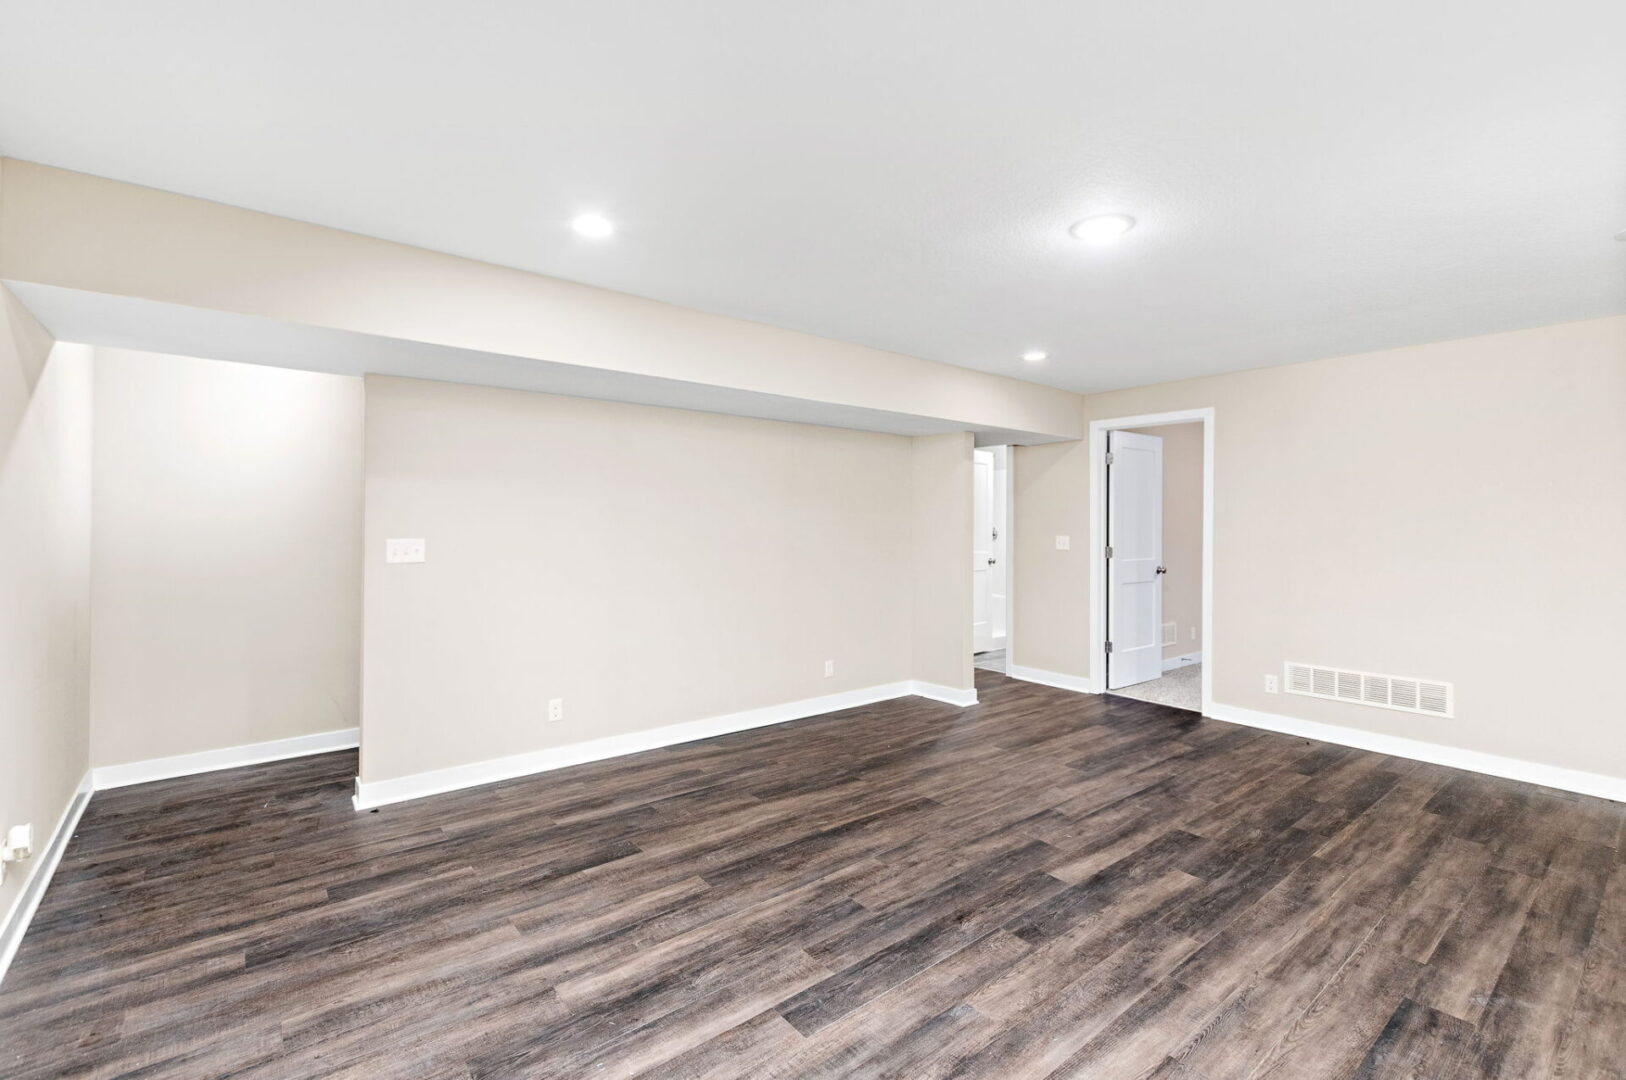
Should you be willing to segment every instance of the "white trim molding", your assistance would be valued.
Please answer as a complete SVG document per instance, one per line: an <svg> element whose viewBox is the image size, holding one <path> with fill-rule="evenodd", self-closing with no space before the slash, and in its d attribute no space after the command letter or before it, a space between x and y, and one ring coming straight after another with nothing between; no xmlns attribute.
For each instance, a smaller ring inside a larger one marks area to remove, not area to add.
<svg viewBox="0 0 1626 1080"><path fill-rule="evenodd" d="M1216 409L1209 407L1169 412L1093 420L1089 427L1090 455L1089 527L1090 531L1090 592L1089 597L1090 665L1093 671L1106 672L1106 609L1104 560L1106 512L1105 507L1105 456L1108 431L1199 422L1203 424L1202 572L1201 634L1205 650L1214 650L1214 573L1215 443ZM1201 705L1206 716L1212 701L1213 665L1204 665L1201 675Z"/></svg>
<svg viewBox="0 0 1626 1080"><path fill-rule="evenodd" d="M1007 662L1006 676L1019 680L1087 694L1096 694L1100 692L1097 682L1093 676L1080 676L1017 665Z"/></svg>
<svg viewBox="0 0 1626 1080"><path fill-rule="evenodd" d="M839 711L915 694L963 707L976 703L976 691L957 689L919 681L907 680L612 736L384 780L367 782L358 777L353 803L357 811L597 761Z"/></svg>
<svg viewBox="0 0 1626 1080"><path fill-rule="evenodd" d="M1215 703L1203 713L1210 718L1236 724L1529 783L1626 803L1626 779L1424 741Z"/></svg>
<svg viewBox="0 0 1626 1080"><path fill-rule="evenodd" d="M1176 669L1201 663L1203 654L1199 651L1174 658L1167 658L1162 661L1162 671L1168 672Z"/></svg>
<svg viewBox="0 0 1626 1080"><path fill-rule="evenodd" d="M154 781L358 747L360 728L337 730L118 765L97 767L92 770L94 789L98 791Z"/></svg>
<svg viewBox="0 0 1626 1080"><path fill-rule="evenodd" d="M961 707L968 707L979 703L976 688L960 689L923 681L916 680L910 682L910 694Z"/></svg>
<svg viewBox="0 0 1626 1080"><path fill-rule="evenodd" d="M0 982L4 978L68 844L93 793L91 772L87 771L58 821L49 840L34 862L21 864L28 869L10 871L28 875L0 926Z"/></svg>

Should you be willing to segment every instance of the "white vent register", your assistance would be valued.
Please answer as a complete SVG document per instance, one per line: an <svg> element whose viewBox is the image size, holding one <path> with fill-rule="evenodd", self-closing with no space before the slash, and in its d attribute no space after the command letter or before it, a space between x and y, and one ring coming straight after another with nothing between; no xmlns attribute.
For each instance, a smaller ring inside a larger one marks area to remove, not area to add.
<svg viewBox="0 0 1626 1080"><path fill-rule="evenodd" d="M1288 662L1285 666L1285 688L1288 693L1366 705L1394 710L1449 718L1454 715L1454 684L1440 681L1388 675Z"/></svg>

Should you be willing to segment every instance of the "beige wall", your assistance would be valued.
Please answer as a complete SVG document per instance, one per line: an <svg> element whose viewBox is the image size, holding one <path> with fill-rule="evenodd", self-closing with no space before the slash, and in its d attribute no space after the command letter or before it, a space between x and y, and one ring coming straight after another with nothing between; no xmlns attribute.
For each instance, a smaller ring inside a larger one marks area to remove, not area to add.
<svg viewBox="0 0 1626 1080"><path fill-rule="evenodd" d="M111 765L354 727L358 722L363 386L358 379L105 348L97 351L92 680L92 756L95 765Z"/></svg>
<svg viewBox="0 0 1626 1080"><path fill-rule="evenodd" d="M89 636L89 557L91 533L92 377L90 350L78 346L53 344L48 334L0 287L0 537L0 829L31 822L37 852L42 852L87 771L87 671ZM42 859L9 865L0 888L0 917L8 916Z"/></svg>
<svg viewBox="0 0 1626 1080"><path fill-rule="evenodd" d="M1225 375L1093 396L1085 413L1090 420L1208 406L1216 408L1214 639L1204 644L1219 703L1616 776L1626 776L1626 745L1616 721L1621 709L1596 681L1626 654L1626 627L1597 598L1626 596L1626 318L1611 318ZM1089 675L1087 542L1088 451L1082 444L1018 448L1017 663L1078 675ZM1262 691L1262 678L1288 659L1455 682L1458 714L1449 721ZM1073 530L1072 558L1044 547L1049 533Z"/></svg>
<svg viewBox="0 0 1626 1080"><path fill-rule="evenodd" d="M931 510L915 498L917 470L937 486L971 450L963 437L933 439L920 456L909 438L514 391L383 377L367 378L366 626L362 780L371 782L909 679L921 659L913 652L915 516ZM386 538L425 538L427 562L390 565L382 561ZM564 720L546 722L551 698L564 699ZM824 660L835 660L835 677L823 677Z"/></svg>
<svg viewBox="0 0 1626 1080"><path fill-rule="evenodd" d="M945 420L969 430L1004 429L1069 437L1078 433L1078 395L1027 382L674 305L116 181L3 158L7 202L0 206L0 278L176 304L397 338Z"/></svg>
<svg viewBox="0 0 1626 1080"><path fill-rule="evenodd" d="M1089 468L1087 440L1012 449L1014 499L1012 633L1008 656L1010 664L1075 676L1088 675L1089 510L1087 493ZM1065 551L1057 547L1056 537L1067 536L1070 546Z"/></svg>
<svg viewBox="0 0 1626 1080"><path fill-rule="evenodd" d="M1131 430L1163 439L1162 484L1163 561L1168 571L1163 580L1163 623L1173 623L1174 641L1163 648L1164 660L1201 652L1202 576L1202 530L1203 426L1197 422Z"/></svg>
<svg viewBox="0 0 1626 1080"><path fill-rule="evenodd" d="M972 631L973 603L970 554L973 541L973 439L968 432L913 438L913 678L950 689L968 690L973 687Z"/></svg>

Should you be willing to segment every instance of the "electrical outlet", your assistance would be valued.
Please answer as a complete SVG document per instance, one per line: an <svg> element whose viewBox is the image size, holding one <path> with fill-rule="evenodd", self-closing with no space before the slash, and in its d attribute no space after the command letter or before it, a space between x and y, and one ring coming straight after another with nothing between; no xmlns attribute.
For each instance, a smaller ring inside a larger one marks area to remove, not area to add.
<svg viewBox="0 0 1626 1080"><path fill-rule="evenodd" d="M829 678L834 676L835 672L835 664L834 660L826 660L824 663L824 677Z"/></svg>
<svg viewBox="0 0 1626 1080"><path fill-rule="evenodd" d="M32 824L21 824L9 829L0 848L0 881L3 881L5 864L26 860L33 855Z"/></svg>
<svg viewBox="0 0 1626 1080"><path fill-rule="evenodd" d="M555 698L549 700L548 709L548 721L553 722L562 721L564 713L563 698Z"/></svg>
<svg viewBox="0 0 1626 1080"><path fill-rule="evenodd" d="M1070 550L1070 536L1066 535L1055 535L1055 546L1057 550Z"/></svg>
<svg viewBox="0 0 1626 1080"><path fill-rule="evenodd" d="M1279 677L1275 674L1266 674L1264 677L1264 690L1266 693L1275 694L1279 692Z"/></svg>
<svg viewBox="0 0 1626 1080"><path fill-rule="evenodd" d="M9 861L20 861L31 857L33 845L31 824L23 824L12 827L7 833L3 849L0 849L0 856Z"/></svg>

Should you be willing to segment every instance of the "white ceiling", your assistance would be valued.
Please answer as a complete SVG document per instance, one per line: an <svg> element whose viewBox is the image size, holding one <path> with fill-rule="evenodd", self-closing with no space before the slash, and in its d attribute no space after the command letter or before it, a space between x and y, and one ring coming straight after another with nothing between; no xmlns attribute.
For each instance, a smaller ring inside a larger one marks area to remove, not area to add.
<svg viewBox="0 0 1626 1080"><path fill-rule="evenodd" d="M1405 0L1188 2L647 0L617 2L290 0L261 4L187 0L3 2L0 6L0 152L1071 389L1090 391L1626 311L1626 161L1626 4L1616 0ZM1142 224L1115 247L1088 250L1065 236L1070 221L1099 210L1131 212ZM622 227L611 241L579 240L566 225L581 210L601 210ZM1040 366L1016 358L1034 346L1053 355Z"/></svg>

